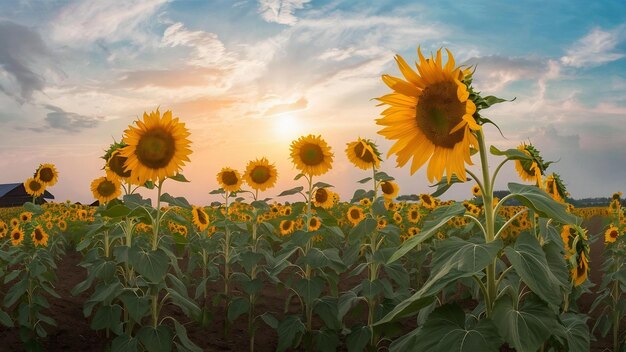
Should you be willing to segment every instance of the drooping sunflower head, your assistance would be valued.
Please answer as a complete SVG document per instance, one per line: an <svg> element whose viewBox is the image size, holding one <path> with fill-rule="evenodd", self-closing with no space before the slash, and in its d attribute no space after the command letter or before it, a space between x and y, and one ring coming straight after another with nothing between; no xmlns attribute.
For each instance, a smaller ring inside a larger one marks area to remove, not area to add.
<svg viewBox="0 0 626 352"><path fill-rule="evenodd" d="M380 163L381 157L376 145L368 139L364 139L358 138L358 140L347 144L346 154L347 154L349 160L357 167L366 170L380 167Z"/></svg>
<svg viewBox="0 0 626 352"><path fill-rule="evenodd" d="M45 191L46 187L39 179L35 178L28 178L24 183L24 187L27 193L32 196L34 197L38 197L42 195Z"/></svg>
<svg viewBox="0 0 626 352"><path fill-rule="evenodd" d="M121 156L126 157L125 169L131 172L131 179L136 180L141 184L147 181L158 181L176 175L188 160L191 153L190 142L187 138L190 134L184 123L180 122L178 117L173 118L170 110L161 115L158 109L148 114L144 112L142 121L137 119L136 126L129 126L122 141L128 145L120 150Z"/></svg>
<svg viewBox="0 0 626 352"><path fill-rule="evenodd" d="M91 186L91 190L94 198L98 200L100 204L104 204L120 196L121 192L121 184L118 178L105 176L96 179L92 181Z"/></svg>
<svg viewBox="0 0 626 352"><path fill-rule="evenodd" d="M274 186L277 179L277 172L276 167L272 164L264 157L263 158L251 161L247 164L244 174L244 180L252 189L256 190L263 191Z"/></svg>
<svg viewBox="0 0 626 352"><path fill-rule="evenodd" d="M31 236L33 242L35 246L47 246L48 239L48 235L40 225L39 225L34 228L32 233Z"/></svg>
<svg viewBox="0 0 626 352"><path fill-rule="evenodd" d="M235 192L239 190L242 183L242 179L239 172L229 167L224 167L217 175L217 180L219 185L227 192Z"/></svg>
<svg viewBox="0 0 626 352"><path fill-rule="evenodd" d="M202 207L199 207L196 206L192 207L192 221L195 226L197 226L200 231L203 231L208 228L209 224L209 217Z"/></svg>
<svg viewBox="0 0 626 352"><path fill-rule="evenodd" d="M35 173L34 177L40 181L45 187L52 186L56 184L58 180L58 173L54 164L44 163L46 164L41 164Z"/></svg>
<svg viewBox="0 0 626 352"><path fill-rule="evenodd" d="M482 192L480 186L476 184L472 188L472 195L475 197L480 197L482 196Z"/></svg>
<svg viewBox="0 0 626 352"><path fill-rule="evenodd" d="M6 223L2 220L0 220L0 238L1 238L5 237L8 232L8 227Z"/></svg>
<svg viewBox="0 0 626 352"><path fill-rule="evenodd" d="M316 207L320 207L324 209L331 209L334 204L334 199L333 194L335 193L326 188L319 188L314 191L313 197L313 203Z"/></svg>
<svg viewBox="0 0 626 352"><path fill-rule="evenodd" d="M622 192L617 192L612 195L612 200L618 200L618 202L621 198L622 194Z"/></svg>
<svg viewBox="0 0 626 352"><path fill-rule="evenodd" d="M396 198L399 192L399 187L395 182L391 181L384 181L380 183L380 188L385 199L391 199L389 200Z"/></svg>
<svg viewBox="0 0 626 352"><path fill-rule="evenodd" d="M303 136L292 142L290 148L292 161L298 170L310 176L317 176L322 175L332 168L332 163L334 154L331 151L331 149L321 137L310 134L307 136Z"/></svg>
<svg viewBox="0 0 626 352"><path fill-rule="evenodd" d="M569 196L565 186L559 175L554 172L546 177L544 186L545 191L552 196L552 198L559 202L564 202L565 198Z"/></svg>
<svg viewBox="0 0 626 352"><path fill-rule="evenodd" d="M119 150L117 150L112 153L107 161L105 168L106 174L108 178L117 178L123 181L128 180L131 175L131 171L125 169L125 165L128 159L127 157L122 156Z"/></svg>
<svg viewBox="0 0 626 352"><path fill-rule="evenodd" d="M441 55L441 50L437 51L436 57L425 58L418 47L419 63L415 72L398 54L396 60L404 79L387 75L382 76L383 82L394 91L379 98L380 105L389 105L382 113L383 117L377 120L377 124L386 126L378 132L388 139L396 141L389 151L388 155L395 154L398 166L403 166L412 158L411 175L430 159L427 170L427 176L430 181L441 180L445 171L449 183L454 173L461 180L466 181L465 163L472 165L470 154L470 147L478 148L478 140L472 132L481 129L472 115L477 111L473 101L468 98L470 94L464 80L470 72L455 66L454 58L447 48L448 60L444 66Z"/></svg>
<svg viewBox="0 0 626 352"><path fill-rule="evenodd" d="M523 143L516 148L528 155L531 159L519 160L515 160L515 167L520 177L523 181L530 182L540 185L541 181L547 167L540 155L539 151L531 144L527 144Z"/></svg>

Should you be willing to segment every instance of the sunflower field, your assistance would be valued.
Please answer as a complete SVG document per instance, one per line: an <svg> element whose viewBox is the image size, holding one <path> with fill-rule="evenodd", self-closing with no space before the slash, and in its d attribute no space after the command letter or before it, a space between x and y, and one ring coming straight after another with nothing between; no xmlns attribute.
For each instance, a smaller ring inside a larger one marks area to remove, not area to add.
<svg viewBox="0 0 626 352"><path fill-rule="evenodd" d="M0 276L2 280L0 322L7 347L31 351L72 349L63 341L82 325L81 343L91 351L201 351L214 350L289 351L590 351L599 340L606 350L621 351L625 347L623 321L626 310L625 216L620 192L613 195L610 207L576 208L566 203L567 192L560 175L548 172L550 165L535 146L527 143L505 151L486 143L484 129L496 124L483 114L489 107L506 101L472 89L472 68L458 67L449 51L445 63L440 50L426 59L419 49L416 69L396 55L401 77L381 76L391 92L376 99L382 108L379 133L394 143L388 152L401 167L409 163L412 174L425 165L428 181L437 185L433 194L403 195L393 176L379 170L384 159L378 146L370 140L359 138L345 145L347 159L370 176L356 181L353 198L342 200L323 176L332 168L335 150L321 136L305 135L290 144L291 161L298 172L291 176L301 185L278 193L273 188L278 177L275 165L265 157L249 161L244 171L224 166L215 178L219 188L209 192L222 200L208 205L195 205L166 191L172 182L189 182L182 173L192 151L189 130L171 111L150 111L125 130L121 141L109 145L103 157L103 175L90 183L97 207L67 203L37 204L36 199L60 178L53 164L41 164L23 186L34 200L18 208L0 209ZM494 184L503 165L513 162L523 184L512 180L500 200L494 194ZM474 186L466 201L442 201L438 198L456 183L469 182ZM70 322L57 320L51 313L69 303L77 313ZM595 286L590 280L593 265L602 279ZM60 336L58 326L69 323L70 334ZM602 251L601 261L592 261L593 248ZM488 164L488 154L500 158L496 167ZM153 193L153 199L143 198L138 189Z"/></svg>

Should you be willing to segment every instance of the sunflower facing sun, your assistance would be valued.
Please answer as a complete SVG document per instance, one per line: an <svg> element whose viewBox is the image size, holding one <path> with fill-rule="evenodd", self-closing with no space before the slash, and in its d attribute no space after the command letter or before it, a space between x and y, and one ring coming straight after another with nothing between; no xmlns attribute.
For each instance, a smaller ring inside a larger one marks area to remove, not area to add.
<svg viewBox="0 0 626 352"><path fill-rule="evenodd" d="M45 187L52 186L56 184L58 180L58 173L54 164L44 163L46 164L41 164L35 173L35 178L39 180Z"/></svg>
<svg viewBox="0 0 626 352"><path fill-rule="evenodd" d="M91 186L91 190L94 198L98 200L100 204L104 204L120 196L121 192L121 184L118 178L105 176L96 179L92 181Z"/></svg>
<svg viewBox="0 0 626 352"><path fill-rule="evenodd" d="M382 113L383 117L377 120L377 124L384 126L378 133L391 140L397 140L387 155L396 154L396 159L399 167L404 166L412 157L411 174L414 173L430 159L427 169L427 176L430 181L441 181L444 171L449 182L454 173L461 180L466 181L465 162L471 166L470 147L478 148L477 137L471 132L481 130L472 115L477 111L473 101L469 99L469 91L463 80L471 75L468 71L455 66L454 58L447 48L448 60L444 66L441 55L441 49L437 51L436 57L426 59L418 48L419 62L416 73L398 54L396 58L399 68L405 79L385 75L381 76L383 80L394 92L378 98L380 105L389 105Z"/></svg>
<svg viewBox="0 0 626 352"><path fill-rule="evenodd" d="M294 164L301 172L310 176L317 176L322 175L332 168L333 156L331 149L321 137L310 134L307 137L303 136L292 142L290 147L291 151L291 157Z"/></svg>
<svg viewBox="0 0 626 352"><path fill-rule="evenodd" d="M180 122L178 117L172 118L172 111L167 111L161 115L158 109L148 114L144 112L143 121L136 120L137 127L129 126L122 141L128 145L120 150L120 156L126 157L125 170L131 171L131 179L136 180L141 184L147 181L161 181L168 177L175 176L189 160L188 156L193 152L189 149L190 142L187 138L190 134L184 123Z"/></svg>
<svg viewBox="0 0 626 352"><path fill-rule="evenodd" d="M238 171L228 167L224 167L217 175L217 180L221 188L222 188L227 192L235 192L239 190L242 183L242 179Z"/></svg>
<svg viewBox="0 0 626 352"><path fill-rule="evenodd" d="M358 138L358 140L347 144L346 153L349 160L357 167L364 170L368 170L373 167L378 169L380 166L380 154L377 149L377 147L371 140Z"/></svg>
<svg viewBox="0 0 626 352"><path fill-rule="evenodd" d="M264 157L254 161L250 161L247 165L244 174L244 180L252 189L256 190L263 191L274 186L277 179L277 172L276 167L272 164Z"/></svg>
<svg viewBox="0 0 626 352"><path fill-rule="evenodd" d="M30 195L34 197L38 197L42 195L45 191L45 186L39 179L35 178L28 178L24 183L24 187L26 192Z"/></svg>

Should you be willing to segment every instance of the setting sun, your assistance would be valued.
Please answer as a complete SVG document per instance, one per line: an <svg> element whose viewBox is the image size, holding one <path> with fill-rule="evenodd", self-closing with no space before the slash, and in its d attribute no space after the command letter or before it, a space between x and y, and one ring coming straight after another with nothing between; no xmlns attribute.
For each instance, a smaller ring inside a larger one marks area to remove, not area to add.
<svg viewBox="0 0 626 352"><path fill-rule="evenodd" d="M288 113L280 114L272 117L273 123L273 128L276 136L283 140L289 140L297 137L301 133L302 129L302 122L295 115Z"/></svg>

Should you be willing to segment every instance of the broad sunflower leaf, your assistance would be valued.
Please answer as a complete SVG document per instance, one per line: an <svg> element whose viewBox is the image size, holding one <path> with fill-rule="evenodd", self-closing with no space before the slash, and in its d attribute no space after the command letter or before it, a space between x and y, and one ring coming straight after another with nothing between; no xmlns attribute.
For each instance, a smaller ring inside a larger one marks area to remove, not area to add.
<svg viewBox="0 0 626 352"><path fill-rule="evenodd" d="M167 255L163 250L159 249L155 251L146 251L138 248L134 250L129 251L129 259L130 263L138 273L142 275L149 281L155 283L162 282L169 268L169 259Z"/></svg>
<svg viewBox="0 0 626 352"><path fill-rule="evenodd" d="M504 249L504 251L511 264L524 283L536 294L545 301L558 307L562 300L562 296L559 286L559 280L552 272L545 255L544 251L536 238L529 234L525 234L518 237L513 247L509 246Z"/></svg>
<svg viewBox="0 0 626 352"><path fill-rule="evenodd" d="M510 149L502 151L495 147L496 146L491 146L490 149L490 153L494 155L501 156L505 156L513 160L532 160L532 157L529 155L520 150L516 149Z"/></svg>
<svg viewBox="0 0 626 352"><path fill-rule="evenodd" d="M174 197L169 194L170 193L166 193L162 195L161 196L161 201L165 202L171 205L172 206L177 206L186 209L191 209L192 207L184 197Z"/></svg>
<svg viewBox="0 0 626 352"><path fill-rule="evenodd" d="M435 234L437 230L447 223L451 218L464 214L466 210L462 204L458 202L448 206L439 207L429 214L420 233L417 235L404 242L401 246L391 257L387 263L389 264L397 260L421 243L427 240Z"/></svg>
<svg viewBox="0 0 626 352"><path fill-rule="evenodd" d="M329 188L334 187L334 186L327 183L321 182L317 182L313 185L313 189L320 188Z"/></svg>
<svg viewBox="0 0 626 352"><path fill-rule="evenodd" d="M432 187L437 187L437 189L432 193L431 194L432 197L438 197L445 193L453 184L458 183L462 183L465 181L460 180L456 175L452 175L452 176L449 183L447 179L443 179L439 182L429 186ZM468 177L467 181L471 181L473 179L469 178Z"/></svg>
<svg viewBox="0 0 626 352"><path fill-rule="evenodd" d="M299 186L282 192L277 196L279 197L291 195L297 194L303 191L304 187L303 186Z"/></svg>
<svg viewBox="0 0 626 352"><path fill-rule="evenodd" d="M520 352L534 352L552 335L557 323L556 315L545 303L531 296L522 303L520 308L515 308L512 300L509 295L504 295L496 302L493 312L493 319L500 333L511 346Z"/></svg>
<svg viewBox="0 0 626 352"><path fill-rule="evenodd" d="M564 204L562 204L554 200L549 194L535 186L526 185L515 183L509 183L508 187L511 193L523 204L539 214L542 217L552 218L562 224L575 224L579 225L581 222L580 218L568 213Z"/></svg>
<svg viewBox="0 0 626 352"><path fill-rule="evenodd" d="M588 316L584 314L579 314L568 312L562 314L560 318L562 324L558 324L554 334L555 335L563 339L566 343L567 350L571 352L584 352L590 350L590 335L589 328L586 322L588 318Z"/></svg>
<svg viewBox="0 0 626 352"><path fill-rule="evenodd" d="M164 325L160 325L155 328L151 326L145 326L139 330L137 336L142 345L146 348L147 351L154 352L167 352L171 351L172 343L172 338L170 328Z"/></svg>
<svg viewBox="0 0 626 352"><path fill-rule="evenodd" d="M302 322L298 316L290 315L283 320L279 322L277 327L278 339L278 345L275 349L280 352L287 350L289 348L294 347L296 339L299 335L303 334L305 330L305 326Z"/></svg>
<svg viewBox="0 0 626 352"><path fill-rule="evenodd" d="M362 179L358 181L357 182L361 184L367 183L368 182L372 180L372 177L368 177L363 179Z"/></svg>
<svg viewBox="0 0 626 352"><path fill-rule="evenodd" d="M461 271L475 273L483 269L493 262L503 245L500 239L486 244L483 239L478 237L472 237L467 241L457 237L451 237L444 241L440 242L433 254L432 264L433 272L444 270L448 267L457 269Z"/></svg>
<svg viewBox="0 0 626 352"><path fill-rule="evenodd" d="M169 178L178 182L190 182L190 181L186 179L186 178L183 174L179 173L178 173L174 176L169 177Z"/></svg>
<svg viewBox="0 0 626 352"><path fill-rule="evenodd" d="M482 319L476 325L468 324L469 321L461 307L456 304L446 304L446 305L436 308L428 317L424 325L417 332L413 341L416 343L410 347L409 351L457 351L461 352L488 351L498 351L502 341L494 322L489 319Z"/></svg>

